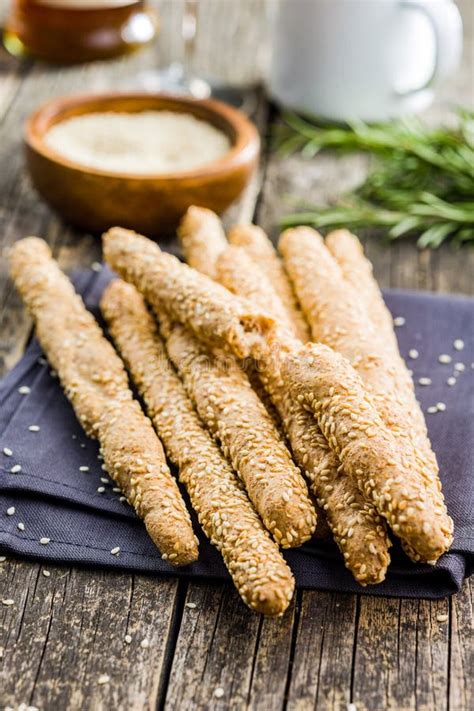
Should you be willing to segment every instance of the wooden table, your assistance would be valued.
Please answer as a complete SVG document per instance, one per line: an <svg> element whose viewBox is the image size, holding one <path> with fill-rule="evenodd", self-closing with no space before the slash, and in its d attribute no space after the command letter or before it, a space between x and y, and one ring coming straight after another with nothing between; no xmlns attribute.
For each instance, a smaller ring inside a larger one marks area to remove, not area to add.
<svg viewBox="0 0 474 711"><path fill-rule="evenodd" d="M51 577L43 577L41 564L11 559L0 565L0 598L14 598L14 607L0 607L0 706L34 706L45 711L49 709L223 709L332 709L345 711L350 702L360 711L474 709L472 686L472 586L467 582L459 594L441 601L393 599L299 590L288 613L280 620L264 619L246 610L230 584L198 582L50 565ZM47 239L64 268L88 264L100 258L99 240L65 226L34 194L25 175L20 147L22 121L41 102L55 94L131 85L138 69L167 61L165 42L132 58L60 70L33 63L20 64L0 52L0 236L4 252L16 240L32 232ZM328 154L308 163L297 157L280 160L265 143L260 171L240 203L231 210L225 220L253 219L275 236L278 217L290 209L285 198L290 194L323 201L364 174L365 160L356 156L337 161ZM374 234L365 236L366 247L381 285L469 293L474 291L474 249L432 251L418 251L412 240L385 247ZM8 277L8 265L3 255L0 264L0 369L5 373L20 358L31 326ZM442 119L449 101L473 101L472 3L463 2L467 46L462 71L443 91L427 118ZM264 136L271 112L262 95L254 117ZM100 685L99 676L109 674L111 683ZM127 632L134 638L131 646L123 643ZM142 649L140 640L147 638L151 645Z"/></svg>

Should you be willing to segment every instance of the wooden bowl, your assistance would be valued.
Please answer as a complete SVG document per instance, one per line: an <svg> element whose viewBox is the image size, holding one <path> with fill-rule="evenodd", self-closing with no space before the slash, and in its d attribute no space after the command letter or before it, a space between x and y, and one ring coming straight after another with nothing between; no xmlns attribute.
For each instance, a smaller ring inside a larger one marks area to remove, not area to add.
<svg viewBox="0 0 474 711"><path fill-rule="evenodd" d="M234 108L215 100L202 100L158 94L132 93L113 93L97 95L78 95L52 100L37 110L27 121L25 135L27 164L34 184L41 196L66 219L87 231L100 232L116 224L153 236L168 234L174 230L179 220L190 205L196 204L221 213L237 198L247 184L258 161L260 143L257 130L247 118ZM210 123L227 134L232 146L224 156L200 168L182 172L142 175L125 173L121 174L89 168L66 158L45 145L44 136L51 126L70 117L93 112L138 112L147 110L164 110L191 114Z"/></svg>

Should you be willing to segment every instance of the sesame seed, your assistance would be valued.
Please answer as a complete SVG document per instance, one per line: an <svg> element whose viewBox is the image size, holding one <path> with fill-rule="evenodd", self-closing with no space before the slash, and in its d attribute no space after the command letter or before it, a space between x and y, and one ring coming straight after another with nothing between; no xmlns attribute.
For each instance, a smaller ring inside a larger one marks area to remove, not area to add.
<svg viewBox="0 0 474 711"><path fill-rule="evenodd" d="M17 525L17 527L20 531L24 531L25 529L25 524L23 522L19 522Z"/></svg>
<svg viewBox="0 0 474 711"><path fill-rule="evenodd" d="M39 542L41 545L45 545L49 544L51 539L47 537L42 537L39 541Z"/></svg>
<svg viewBox="0 0 474 711"><path fill-rule="evenodd" d="M44 569L43 571L42 569L42 574L43 576L49 578L51 574L49 570Z"/></svg>
<svg viewBox="0 0 474 711"><path fill-rule="evenodd" d="M422 386L427 386L431 384L432 382L431 378L425 377L421 377L418 379L418 383Z"/></svg>
<svg viewBox="0 0 474 711"><path fill-rule="evenodd" d="M449 386L454 386L456 383L457 382L455 377L454 376L450 376L446 381Z"/></svg>
<svg viewBox="0 0 474 711"><path fill-rule="evenodd" d="M438 622L445 622L449 619L448 614L438 614L436 619L437 619Z"/></svg>
<svg viewBox="0 0 474 711"><path fill-rule="evenodd" d="M121 496L120 495L119 500L121 503L125 503L127 500L125 496Z"/></svg>
<svg viewBox="0 0 474 711"><path fill-rule="evenodd" d="M197 603L189 602L185 604L186 607L190 609L196 609L197 605L195 604Z"/></svg>
<svg viewBox="0 0 474 711"><path fill-rule="evenodd" d="M124 642L127 644L130 644L132 642L132 638L130 634L126 634L124 638Z"/></svg>
<svg viewBox="0 0 474 711"><path fill-rule="evenodd" d="M50 376L55 379L56 378L58 377L56 371L52 369L51 371L50 369Z"/></svg>
<svg viewBox="0 0 474 711"><path fill-rule="evenodd" d="M100 493L104 493L105 491L105 487L101 486L97 488L97 492Z"/></svg>
<svg viewBox="0 0 474 711"><path fill-rule="evenodd" d="M102 269L102 264L96 261L91 264L91 269L96 272L100 272Z"/></svg>
<svg viewBox="0 0 474 711"><path fill-rule="evenodd" d="M411 359L416 359L419 357L419 353L418 350L414 349L411 349L408 354Z"/></svg>
<svg viewBox="0 0 474 711"><path fill-rule="evenodd" d="M83 448L87 447L86 446L86 444L84 443L80 443L80 447Z"/></svg>
<svg viewBox="0 0 474 711"><path fill-rule="evenodd" d="M18 393L22 395L28 395L31 391L29 387L27 386L22 386L18 388Z"/></svg>
<svg viewBox="0 0 474 711"><path fill-rule="evenodd" d="M14 506L12 506L8 508L6 512L8 516L10 516L14 515L16 510Z"/></svg>
<svg viewBox="0 0 474 711"><path fill-rule="evenodd" d="M107 484L109 483L109 479L105 478L106 477L101 477L100 480L103 483Z"/></svg>
<svg viewBox="0 0 474 711"><path fill-rule="evenodd" d="M89 472L90 468L87 466L80 466L79 469L79 471L84 472Z"/></svg>
<svg viewBox="0 0 474 711"><path fill-rule="evenodd" d="M43 366L47 364L47 359L45 357L41 356L38 359L38 363Z"/></svg>
<svg viewBox="0 0 474 711"><path fill-rule="evenodd" d="M395 327L400 327L406 324L406 320L405 318L401 316L398 316L394 318L393 321Z"/></svg>
<svg viewBox="0 0 474 711"><path fill-rule="evenodd" d="M454 364L454 370L458 372L464 372L465 370L465 364L461 362L458 362Z"/></svg>
<svg viewBox="0 0 474 711"><path fill-rule="evenodd" d="M144 649L145 649L149 648L150 644L149 640L146 638L145 638L141 641L140 646Z"/></svg>
<svg viewBox="0 0 474 711"><path fill-rule="evenodd" d="M8 598L6 599L2 599L2 604L5 606L10 606L14 605L14 600L12 599L8 599Z"/></svg>
<svg viewBox="0 0 474 711"><path fill-rule="evenodd" d="M443 364L447 364L451 363L452 359L450 355L446 354L442 354L438 357L438 361Z"/></svg>
<svg viewBox="0 0 474 711"><path fill-rule="evenodd" d="M217 698L221 698L224 696L225 692L223 688L221 687L217 687L214 691L214 696Z"/></svg>
<svg viewBox="0 0 474 711"><path fill-rule="evenodd" d="M453 344L454 349L458 351L460 351L464 349L464 341L461 339L456 339Z"/></svg>
<svg viewBox="0 0 474 711"><path fill-rule="evenodd" d="M21 472L22 468L21 465L17 464L12 467L11 466L10 472L14 474Z"/></svg>
<svg viewBox="0 0 474 711"><path fill-rule="evenodd" d="M437 406L429 406L427 409L427 413L432 414L439 412Z"/></svg>
<svg viewBox="0 0 474 711"><path fill-rule="evenodd" d="M0 563L2 563L6 561L6 556L0 556Z"/></svg>
<svg viewBox="0 0 474 711"><path fill-rule="evenodd" d="M9 448L8 447L4 447L3 450L3 454L6 456L11 456L13 455L13 451Z"/></svg>
<svg viewBox="0 0 474 711"><path fill-rule="evenodd" d="M122 490L118 487L113 487L112 490L112 492L118 493Z"/></svg>
<svg viewBox="0 0 474 711"><path fill-rule="evenodd" d="M37 425L30 425L28 428L29 431L34 432L38 432L40 431L40 427Z"/></svg>
<svg viewBox="0 0 474 711"><path fill-rule="evenodd" d="M99 676L98 680L98 684L102 685L106 684L110 682L110 676L106 674L103 674Z"/></svg>
<svg viewBox="0 0 474 711"><path fill-rule="evenodd" d="M445 411L446 409L446 404L442 402L438 402L436 405L437 410L440 411Z"/></svg>
<svg viewBox="0 0 474 711"><path fill-rule="evenodd" d="M73 440L76 440L77 439L77 435L75 434L73 434L72 437Z"/></svg>
<svg viewBox="0 0 474 711"><path fill-rule="evenodd" d="M118 555L121 549L118 545L117 547L115 547L110 551L112 555Z"/></svg>
<svg viewBox="0 0 474 711"><path fill-rule="evenodd" d="M107 468L105 464L102 464L101 466L101 470L106 471L107 471Z"/></svg>

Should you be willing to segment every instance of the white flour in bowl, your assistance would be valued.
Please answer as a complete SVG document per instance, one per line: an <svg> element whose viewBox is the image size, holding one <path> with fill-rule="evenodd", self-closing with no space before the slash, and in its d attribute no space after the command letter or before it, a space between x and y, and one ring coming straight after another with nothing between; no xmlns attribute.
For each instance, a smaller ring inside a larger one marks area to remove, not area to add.
<svg viewBox="0 0 474 711"><path fill-rule="evenodd" d="M227 136L208 122L196 119L193 115L166 111L145 111L137 113L106 112L86 114L61 121L50 128L44 136L44 142L51 149L68 159L87 167L117 173L149 174L178 172L196 169L221 157L230 150L231 144Z"/></svg>

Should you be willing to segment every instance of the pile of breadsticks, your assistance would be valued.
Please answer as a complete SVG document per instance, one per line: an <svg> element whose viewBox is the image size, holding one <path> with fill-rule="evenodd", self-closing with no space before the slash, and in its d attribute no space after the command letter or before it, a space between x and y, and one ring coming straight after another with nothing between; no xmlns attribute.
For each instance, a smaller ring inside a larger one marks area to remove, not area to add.
<svg viewBox="0 0 474 711"><path fill-rule="evenodd" d="M40 240L32 236L17 243L12 252L12 277L35 320L38 338L86 432L98 440L106 468L140 516L164 559L177 566L197 560L197 543L186 507L166 461L174 463L205 534L220 552L241 597L252 609L271 615L282 615L293 595L294 580L280 550L331 532L347 567L362 586L383 581L389 564L390 531L396 534L411 560L433 563L451 546L453 524L445 508L436 461L411 379L398 350L391 319L358 240L344 229L330 234L325 242L315 231L302 227L285 232L279 242L280 258L261 228L239 224L226 236L215 213L192 206L183 219L178 232L188 266L143 236L117 227L103 236L104 258L121 278L109 283L100 304L115 350ZM128 377L134 382L147 411L132 397Z"/></svg>

